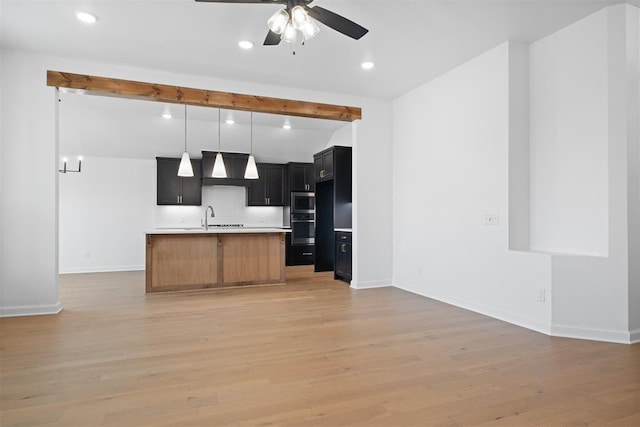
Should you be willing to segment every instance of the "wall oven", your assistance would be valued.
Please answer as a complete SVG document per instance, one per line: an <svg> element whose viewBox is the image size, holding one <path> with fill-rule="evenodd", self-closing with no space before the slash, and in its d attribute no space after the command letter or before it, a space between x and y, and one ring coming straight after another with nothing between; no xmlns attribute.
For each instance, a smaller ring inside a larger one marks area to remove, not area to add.
<svg viewBox="0 0 640 427"><path fill-rule="evenodd" d="M291 213L291 242L292 246L301 246L314 245L315 241L315 219L314 221L315 214L311 213Z"/></svg>
<svg viewBox="0 0 640 427"><path fill-rule="evenodd" d="M291 246L303 246L314 245L315 241L315 193L311 192L291 192L290 215L291 239Z"/></svg>

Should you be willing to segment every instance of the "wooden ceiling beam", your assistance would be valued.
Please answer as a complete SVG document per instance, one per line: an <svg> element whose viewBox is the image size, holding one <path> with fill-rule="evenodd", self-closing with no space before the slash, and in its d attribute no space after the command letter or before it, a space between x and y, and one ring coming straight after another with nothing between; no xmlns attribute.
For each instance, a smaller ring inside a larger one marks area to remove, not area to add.
<svg viewBox="0 0 640 427"><path fill-rule="evenodd" d="M277 98L266 97L190 88L142 82L48 70L47 75L47 86L80 90L99 95L150 100L168 103L194 105L207 107L304 117L335 120L348 122L361 119L361 108L355 107L343 106Z"/></svg>

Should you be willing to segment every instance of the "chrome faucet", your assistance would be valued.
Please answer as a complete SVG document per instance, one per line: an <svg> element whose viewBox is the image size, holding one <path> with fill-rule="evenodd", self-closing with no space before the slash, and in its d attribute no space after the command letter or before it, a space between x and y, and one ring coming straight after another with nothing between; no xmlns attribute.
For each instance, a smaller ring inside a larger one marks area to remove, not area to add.
<svg viewBox="0 0 640 427"><path fill-rule="evenodd" d="M208 205L205 211L204 220L204 226L205 230L208 230L209 225L208 222L208 217L207 215L210 208L211 212L211 218L214 218L215 216L214 211L211 205Z"/></svg>

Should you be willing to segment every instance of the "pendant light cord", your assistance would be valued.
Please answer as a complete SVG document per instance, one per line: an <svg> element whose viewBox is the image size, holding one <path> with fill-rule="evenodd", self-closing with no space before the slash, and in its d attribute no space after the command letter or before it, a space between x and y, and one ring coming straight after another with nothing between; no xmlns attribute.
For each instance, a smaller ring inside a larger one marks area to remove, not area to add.
<svg viewBox="0 0 640 427"><path fill-rule="evenodd" d="M253 134L253 126L252 122L253 112L250 112L250 154L252 154L252 150Z"/></svg>
<svg viewBox="0 0 640 427"><path fill-rule="evenodd" d="M219 147L219 151L217 152L221 152L221 111L219 107L218 112L218 129Z"/></svg>
<svg viewBox="0 0 640 427"><path fill-rule="evenodd" d="M187 107L185 102L184 106L185 116L184 122L185 128L185 139L184 137L185 153L187 150Z"/></svg>

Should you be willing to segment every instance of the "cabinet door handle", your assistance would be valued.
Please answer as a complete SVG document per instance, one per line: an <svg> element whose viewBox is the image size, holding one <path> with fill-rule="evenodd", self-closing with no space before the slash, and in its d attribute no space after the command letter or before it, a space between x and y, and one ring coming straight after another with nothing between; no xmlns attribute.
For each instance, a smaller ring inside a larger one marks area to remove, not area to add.
<svg viewBox="0 0 640 427"><path fill-rule="evenodd" d="M320 172L320 177L323 178L324 178L325 172L326 171L322 170Z"/></svg>
<svg viewBox="0 0 640 427"><path fill-rule="evenodd" d="M343 240L346 240L347 238L347 236L343 236L345 235L341 236L342 241Z"/></svg>
<svg viewBox="0 0 640 427"><path fill-rule="evenodd" d="M346 253L346 244L344 243L342 244L341 245L341 251L342 253Z"/></svg>

